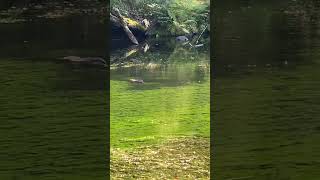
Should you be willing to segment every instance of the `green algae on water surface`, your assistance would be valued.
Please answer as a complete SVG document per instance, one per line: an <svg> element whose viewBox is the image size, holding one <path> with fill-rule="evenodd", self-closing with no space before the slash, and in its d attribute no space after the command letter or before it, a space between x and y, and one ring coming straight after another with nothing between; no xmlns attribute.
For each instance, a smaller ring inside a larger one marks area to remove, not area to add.
<svg viewBox="0 0 320 180"><path fill-rule="evenodd" d="M179 178L186 179L209 179L210 123L210 100L209 55L206 50L203 52L172 45L166 48L152 49L148 52L140 52L132 57L133 61L128 60L132 65L112 68L111 71L111 80L110 84L111 88L111 114L110 118L111 154L111 177L118 179L170 179ZM145 82L137 84L130 82L129 79L141 79Z"/></svg>

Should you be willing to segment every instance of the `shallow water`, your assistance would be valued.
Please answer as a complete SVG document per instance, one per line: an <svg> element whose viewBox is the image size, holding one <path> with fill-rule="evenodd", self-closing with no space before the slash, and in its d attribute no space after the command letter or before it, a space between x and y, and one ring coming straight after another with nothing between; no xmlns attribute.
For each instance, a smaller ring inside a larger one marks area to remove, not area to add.
<svg viewBox="0 0 320 180"><path fill-rule="evenodd" d="M183 46L175 43L175 38L170 39L156 40L149 40L149 50L145 52L141 49L124 60L123 63L132 62L122 67L112 67L111 74L111 117L110 121L111 133L111 148L130 148L143 145L157 144L171 137L188 136L196 136L209 137L210 128L209 111L210 82L209 75L209 46L197 49L189 49L188 46ZM129 51L123 50L113 52L112 57L122 56ZM142 84L131 83L128 79L141 79L145 82Z"/></svg>
<svg viewBox="0 0 320 180"><path fill-rule="evenodd" d="M61 57L71 55L105 57L105 32L106 26L89 17L82 17L51 21L0 25L0 90L0 179L106 179L107 140L106 135L108 131L106 124L106 118L108 110L107 87L108 80L106 75L107 71L103 68L94 66L86 66L68 63L55 59Z"/></svg>
<svg viewBox="0 0 320 180"><path fill-rule="evenodd" d="M242 1L237 2L223 1L216 3L215 26L214 57L215 71L213 103L214 113L212 121L214 129L214 149L213 174L215 179L271 179L279 179L302 180L319 179L320 147L318 141L320 137L319 105L320 95L319 73L320 63L318 58L320 54L319 47L319 4L315 1L272 1L264 2Z"/></svg>

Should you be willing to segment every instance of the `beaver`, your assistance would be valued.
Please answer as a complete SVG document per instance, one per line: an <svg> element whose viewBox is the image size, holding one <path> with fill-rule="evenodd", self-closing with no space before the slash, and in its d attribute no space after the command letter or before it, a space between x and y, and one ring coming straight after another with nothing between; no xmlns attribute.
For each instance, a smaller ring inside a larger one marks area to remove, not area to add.
<svg viewBox="0 0 320 180"><path fill-rule="evenodd" d="M106 60L102 59L104 58L96 57L87 57L83 58L76 56L67 56L59 59L65 60L69 60L67 61L73 62L87 64L100 65L107 66Z"/></svg>

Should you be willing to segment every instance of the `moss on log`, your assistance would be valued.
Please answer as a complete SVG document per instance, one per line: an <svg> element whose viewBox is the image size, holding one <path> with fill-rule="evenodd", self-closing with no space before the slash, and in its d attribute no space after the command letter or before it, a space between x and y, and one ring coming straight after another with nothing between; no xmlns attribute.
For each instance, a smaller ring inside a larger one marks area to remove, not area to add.
<svg viewBox="0 0 320 180"><path fill-rule="evenodd" d="M137 41L136 35L145 35L148 28L138 21L131 18L122 16L119 10L115 8L114 8L110 14L110 19L113 32L114 31L121 32L119 33L124 33L130 40L133 44L139 44L138 39Z"/></svg>

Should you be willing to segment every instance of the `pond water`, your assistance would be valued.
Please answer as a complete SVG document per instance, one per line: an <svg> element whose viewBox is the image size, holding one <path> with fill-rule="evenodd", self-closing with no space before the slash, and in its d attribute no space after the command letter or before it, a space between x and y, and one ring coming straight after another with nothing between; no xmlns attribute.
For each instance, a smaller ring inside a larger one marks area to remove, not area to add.
<svg viewBox="0 0 320 180"><path fill-rule="evenodd" d="M161 144L169 139L185 137L203 137L209 146L210 129L210 92L209 49L208 42L201 48L192 48L176 43L174 38L156 39L151 39L140 47L118 50L112 52L111 57L113 64L111 67L111 80L110 84L111 92L110 96L111 100L110 132L111 142L111 149L125 149L131 151L139 151L137 148L145 146ZM133 83L128 80L133 79L143 80L145 83ZM207 154L198 154L195 156L209 156L209 147L207 147ZM146 167L147 170L140 172L142 174L153 167ZM162 167L164 173L167 169ZM181 166L179 171L184 171ZM189 147L190 151L195 147ZM157 174L153 174L154 179Z"/></svg>
<svg viewBox="0 0 320 180"><path fill-rule="evenodd" d="M107 131L106 118L108 110L108 87L107 69L101 67L80 65L60 61L56 58L72 55L104 57L106 53L106 25L98 22L96 17L80 17L57 20L52 20L14 24L0 24L0 90L0 179L28 179L32 180L39 179L43 180L50 179L105 179L107 164Z"/></svg>
<svg viewBox="0 0 320 180"><path fill-rule="evenodd" d="M131 64L123 67L111 69L111 143L113 147L122 147L135 146L150 142L170 136L187 135L196 135L209 136L209 85L210 81L209 76L209 58L208 47L199 50L195 49L191 50L183 46L175 46L174 37L172 42L164 40L157 42L151 42L155 45L146 52L138 51L133 55L125 59L126 62L134 61ZM145 83L133 83L128 81L131 79L142 79ZM123 50L113 53L114 57L118 54L123 54Z"/></svg>
<svg viewBox="0 0 320 180"><path fill-rule="evenodd" d="M272 180L276 179L299 180L314 180L319 179L320 147L318 141L320 137L320 108L319 104L320 100L320 70L320 52L319 9L320 5L318 1L270 1L266 2L260 1L220 1L215 3L215 11L214 58L215 71L213 103L214 113L212 121L214 129L214 159L213 163L214 179L225 179Z"/></svg>

